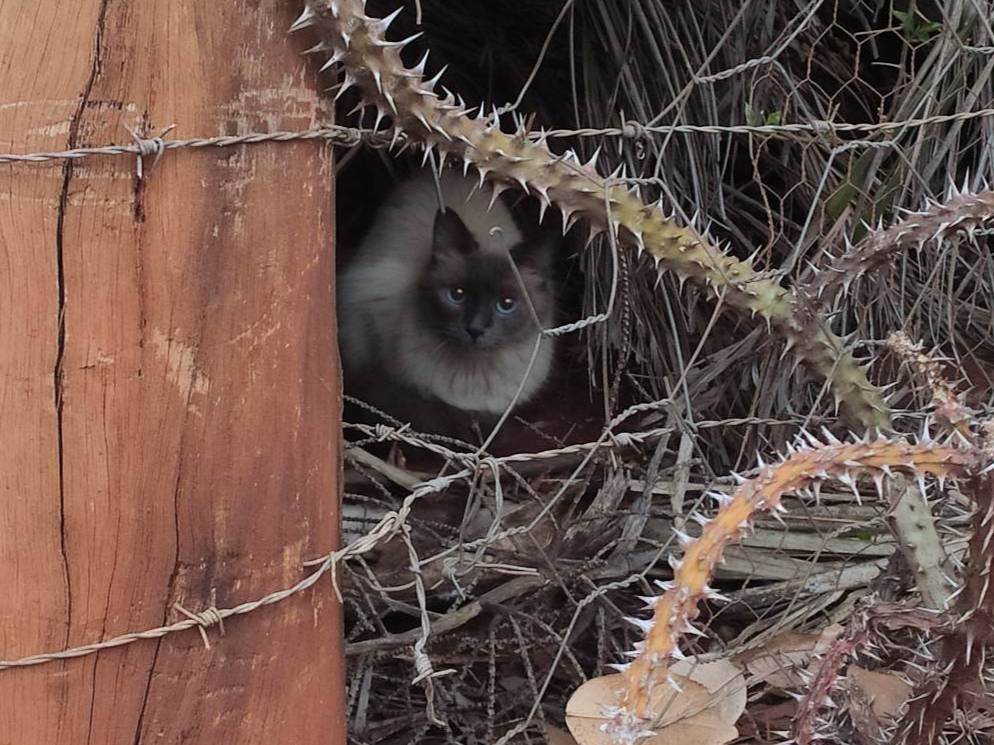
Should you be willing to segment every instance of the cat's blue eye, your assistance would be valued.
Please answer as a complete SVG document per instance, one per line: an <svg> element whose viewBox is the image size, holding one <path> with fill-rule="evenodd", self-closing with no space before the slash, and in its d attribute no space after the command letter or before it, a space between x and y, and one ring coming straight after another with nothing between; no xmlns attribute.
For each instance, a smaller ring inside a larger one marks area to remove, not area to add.
<svg viewBox="0 0 994 745"><path fill-rule="evenodd" d="M449 288L447 295L448 301L454 304L459 305L465 302L466 298L466 293L464 289L460 287Z"/></svg>
<svg viewBox="0 0 994 745"><path fill-rule="evenodd" d="M515 299L510 297L503 297L496 304L496 308L499 313L506 314L510 314L515 310L517 303Z"/></svg>

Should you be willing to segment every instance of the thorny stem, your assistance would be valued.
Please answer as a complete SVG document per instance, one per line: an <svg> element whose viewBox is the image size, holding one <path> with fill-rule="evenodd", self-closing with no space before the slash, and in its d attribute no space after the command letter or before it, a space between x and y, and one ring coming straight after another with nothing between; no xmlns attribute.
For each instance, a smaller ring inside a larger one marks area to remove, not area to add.
<svg viewBox="0 0 994 745"><path fill-rule="evenodd" d="M994 642L994 594L991 590L991 573L994 568L994 479L989 474L971 478L963 492L973 497L976 507L973 522L973 534L969 543L969 562L965 570L964 583L948 631L940 643L936 671L917 688L904 717L891 742L895 745L930 745L939 742L945 724L957 710L969 710L990 684L985 678L988 650Z"/></svg>
<svg viewBox="0 0 994 745"><path fill-rule="evenodd" d="M680 538L686 547L682 559L674 563L674 580L662 584L665 593L648 601L654 609L654 619L647 621L634 618L633 623L645 627L646 635L635 659L624 671L627 686L616 722L620 742L632 734L632 715L644 723L649 717L649 703L653 687L667 680L670 661L680 657L678 642L683 633L693 630L693 623L699 612L699 601L717 596L707 585L727 545L741 537L758 511L784 512L781 500L786 493L804 489L816 481L835 479L854 486L854 476L871 476L880 488L892 470L906 472L920 477L925 474L943 477L972 473L978 458L977 453L931 442L913 444L880 438L844 444L832 439L827 445L809 436L807 443L778 464L765 467L755 479L746 480L730 495L715 492L712 496L722 507L711 521L704 521L701 536L695 540Z"/></svg>
<svg viewBox="0 0 994 745"><path fill-rule="evenodd" d="M392 119L395 129L428 151L436 150L440 164L449 156L477 169L482 180L494 181L495 194L515 184L540 200L542 211L553 204L562 212L564 230L583 217L593 235L610 230L629 248L652 257L656 265L704 287L741 312L762 318L771 328L776 327L796 353L833 387L835 400L860 427L887 429L891 418L887 405L844 343L824 322L802 323L796 311L794 296L775 279L760 276L749 262L734 258L693 227L681 227L664 215L661 203L647 206L635 192L615 179L622 171L604 179L597 170L597 154L583 164L571 150L559 156L551 152L544 137L532 137L519 118L513 135L502 131L500 114L495 110L489 117L481 106L475 118L461 100L446 91L444 97L435 92L437 79L423 79L427 56L414 68L405 68L398 51L410 40L391 42L384 35L396 14L380 20L366 16L365 0L308 0L303 13L291 29L317 26L323 40L311 50L327 59L326 68L340 63L344 69L340 92L358 85L366 103L377 107L377 127L384 118Z"/></svg>
<svg viewBox="0 0 994 745"><path fill-rule="evenodd" d="M837 299L859 277L882 266L895 255L921 249L929 241L950 237L958 233L970 235L994 222L994 191L969 192L965 184L961 190L951 189L947 201L933 204L921 212L911 213L887 228L874 229L861 241L817 271L796 293L802 298L801 314L809 325L815 322L822 312L832 309Z"/></svg>

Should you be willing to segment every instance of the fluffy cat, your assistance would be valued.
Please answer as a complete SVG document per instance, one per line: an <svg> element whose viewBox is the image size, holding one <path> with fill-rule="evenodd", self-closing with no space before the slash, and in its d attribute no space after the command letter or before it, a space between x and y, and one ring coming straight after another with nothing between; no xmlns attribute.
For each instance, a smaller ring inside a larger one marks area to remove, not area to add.
<svg viewBox="0 0 994 745"><path fill-rule="evenodd" d="M367 400L420 427L438 429L445 416L425 410L420 404L437 403L487 419L497 417L508 408L525 376L539 331L528 302L544 328L554 324L556 296L552 275L554 244L546 238L525 239L502 200L491 201L491 193L474 179L444 169L438 182L429 170L399 185L384 204L338 284L338 312L341 349L347 384ZM553 362L553 339L545 336L517 402L521 404L534 397L549 376ZM520 283L508 260L511 255L522 279Z"/></svg>

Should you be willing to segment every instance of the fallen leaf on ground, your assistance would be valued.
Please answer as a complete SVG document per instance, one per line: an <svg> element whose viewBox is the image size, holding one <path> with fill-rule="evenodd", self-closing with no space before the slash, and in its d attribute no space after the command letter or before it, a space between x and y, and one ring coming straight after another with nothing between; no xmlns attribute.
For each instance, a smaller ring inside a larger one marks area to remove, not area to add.
<svg viewBox="0 0 994 745"><path fill-rule="evenodd" d="M813 657L826 651L843 630L840 625L834 624L817 633L785 632L772 638L761 648L742 656L737 660L743 663L756 682L765 682L774 687L786 690L802 690L805 684L801 673L809 668Z"/></svg>
<svg viewBox="0 0 994 745"><path fill-rule="evenodd" d="M739 668L727 661L700 663L691 658L674 665L671 672L682 690L677 692L664 682L654 686L650 706L657 718L652 727L657 734L639 741L641 745L721 745L737 738L738 732L734 724L744 711L746 703L746 684ZM622 675L610 675L590 680L578 689L567 704L566 723L579 745L610 745L611 740L601 727L607 720L604 714L605 707L619 705L624 682Z"/></svg>
<svg viewBox="0 0 994 745"><path fill-rule="evenodd" d="M570 734L559 728L546 724L545 729L546 745L577 745L576 741Z"/></svg>
<svg viewBox="0 0 994 745"><path fill-rule="evenodd" d="M849 665L846 676L847 681L869 702L872 712L881 724L897 715L902 704L910 698L913 690L911 686L896 674L883 671L871 671L855 665Z"/></svg>

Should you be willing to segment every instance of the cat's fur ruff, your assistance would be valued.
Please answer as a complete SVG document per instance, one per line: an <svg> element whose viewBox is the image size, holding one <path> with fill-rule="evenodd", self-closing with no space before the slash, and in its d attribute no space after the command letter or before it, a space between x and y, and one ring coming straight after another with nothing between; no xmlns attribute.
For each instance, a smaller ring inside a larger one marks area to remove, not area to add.
<svg viewBox="0 0 994 745"><path fill-rule="evenodd" d="M438 336L425 327L416 310L425 290L418 286L432 262L434 221L439 210L439 190L446 210L454 210L477 244L477 250L491 256L506 257L510 249L525 240L506 205L498 198L490 208L491 192L472 178L444 169L437 187L434 175L427 170L398 186L386 201L338 284L338 312L341 350L347 380L365 379L367 389L398 384L429 401L436 400L463 411L499 416L510 405L526 373L539 329L530 321L531 330L521 338L498 346L464 351L440 342ZM553 338L543 337L540 348L517 402L521 404L533 397L548 377L553 363ZM546 290L535 307L541 323L546 327L554 322L554 296ZM550 270L518 265L527 285L538 287L536 273ZM544 289L548 277L540 277Z"/></svg>

